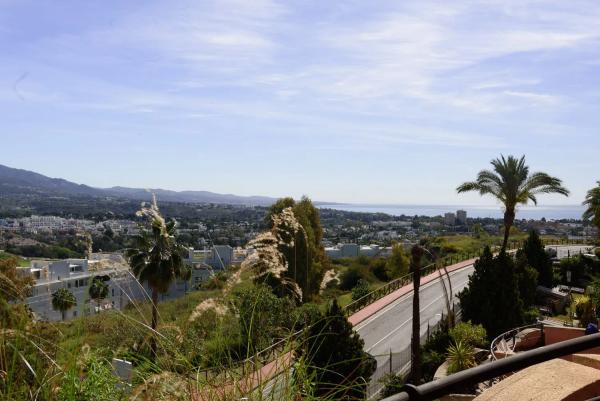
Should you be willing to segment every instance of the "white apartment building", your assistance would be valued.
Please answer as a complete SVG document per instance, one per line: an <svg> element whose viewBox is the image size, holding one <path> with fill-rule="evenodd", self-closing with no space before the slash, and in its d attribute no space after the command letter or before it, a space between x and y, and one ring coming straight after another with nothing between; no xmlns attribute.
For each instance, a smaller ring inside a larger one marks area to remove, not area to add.
<svg viewBox="0 0 600 401"><path fill-rule="evenodd" d="M325 252L328 257L332 259L336 259L361 256L374 257L388 257L391 253L391 247L381 247L378 245L372 244L368 246L360 246L357 244L345 243L332 247L325 247Z"/></svg>
<svg viewBox="0 0 600 401"><path fill-rule="evenodd" d="M65 312L65 318L70 319L80 316L111 309L121 310L130 302L138 300L149 300L150 289L145 285L141 285L131 272L129 267L121 255L117 254L102 253L91 255L90 259L69 259L57 261L44 261L40 260L32 261L31 266L26 268L20 268L20 274L31 275L35 280L31 295L25 300L38 320L57 321L62 319L62 313L53 309L52 304L52 294L60 288L65 288L72 292L76 299L76 306ZM171 285L167 292L159 295L159 300L175 299L184 295L214 274L213 269L205 264L186 260L192 267L192 273L189 281L178 280ZM89 286L95 277L101 278L109 287L108 296L98 304L95 300L91 300L89 294Z"/></svg>
<svg viewBox="0 0 600 401"><path fill-rule="evenodd" d="M197 263L204 263L216 270L221 270L225 269L234 263L241 262L245 256L235 252L231 246L227 245L215 245L209 249L197 250L193 248L188 248L188 260Z"/></svg>

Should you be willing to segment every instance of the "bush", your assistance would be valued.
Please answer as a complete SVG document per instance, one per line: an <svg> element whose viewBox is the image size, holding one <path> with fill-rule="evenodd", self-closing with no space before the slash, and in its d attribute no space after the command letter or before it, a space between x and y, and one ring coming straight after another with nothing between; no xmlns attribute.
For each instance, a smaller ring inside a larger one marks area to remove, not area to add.
<svg viewBox="0 0 600 401"><path fill-rule="evenodd" d="M461 322L449 330L449 335L455 344L461 343L473 347L483 348L487 347L488 343L486 331L481 324L476 325L469 322Z"/></svg>
<svg viewBox="0 0 600 401"><path fill-rule="evenodd" d="M400 392L406 380L401 376L392 373L388 373L382 377L382 378L378 381L384 385L383 389L381 390L380 397L382 398L386 398L396 394Z"/></svg>
<svg viewBox="0 0 600 401"><path fill-rule="evenodd" d="M211 277L200 285L202 289L211 290L223 289L226 283L228 278L228 274L222 271L218 272Z"/></svg>
<svg viewBox="0 0 600 401"><path fill-rule="evenodd" d="M370 291L368 282L362 279L360 279L356 285L352 290L352 300L355 301L369 294Z"/></svg>
<svg viewBox="0 0 600 401"><path fill-rule="evenodd" d="M294 331L298 331L311 325L322 319L322 314L320 310L318 305L311 303L307 303L298 307L293 310L292 317L294 325Z"/></svg>
<svg viewBox="0 0 600 401"><path fill-rule="evenodd" d="M364 342L354 330L336 301L335 300L329 305L326 315L307 330L305 340L299 344L296 350L296 359L306 361L306 375L311 378L314 387L314 394L318 397L325 397L329 399L349 399L353 400L364 399L366 395L366 386L376 369L376 361L371 355L364 351ZM298 371L295 375L298 380L298 374L303 372Z"/></svg>
<svg viewBox="0 0 600 401"><path fill-rule="evenodd" d="M445 353L451 341L447 324L442 324L442 326L431 334L428 340L423 347L424 352L436 352L441 354Z"/></svg>
<svg viewBox="0 0 600 401"><path fill-rule="evenodd" d="M57 399L60 401L83 400L90 401L118 401L126 399L123 392L117 388L118 378L113 374L111 366L108 362L99 359L95 357L89 357L83 364L82 371L79 372L76 366L65 372L62 380Z"/></svg>
<svg viewBox="0 0 600 401"><path fill-rule="evenodd" d="M460 342L451 345L448 349L448 368L447 370L448 374L453 374L472 367L476 366L475 358L475 354L472 346L471 345Z"/></svg>
<svg viewBox="0 0 600 401"><path fill-rule="evenodd" d="M524 324L532 324L536 322L538 317L540 316L540 313L538 309L534 307L531 308L525 311L524 316Z"/></svg>
<svg viewBox="0 0 600 401"><path fill-rule="evenodd" d="M344 271L341 275L340 289L347 291L352 289L356 286L360 279L364 278L364 274L360 271L361 270L357 267L352 266L348 270Z"/></svg>
<svg viewBox="0 0 600 401"><path fill-rule="evenodd" d="M446 360L445 351L441 353L432 350L427 352L423 353L422 362L422 381L427 382L432 381L436 371L443 362Z"/></svg>
<svg viewBox="0 0 600 401"><path fill-rule="evenodd" d="M370 270L376 278L382 281L386 282L391 280L391 276L389 274L387 267L386 259L382 258L375 258L371 263Z"/></svg>

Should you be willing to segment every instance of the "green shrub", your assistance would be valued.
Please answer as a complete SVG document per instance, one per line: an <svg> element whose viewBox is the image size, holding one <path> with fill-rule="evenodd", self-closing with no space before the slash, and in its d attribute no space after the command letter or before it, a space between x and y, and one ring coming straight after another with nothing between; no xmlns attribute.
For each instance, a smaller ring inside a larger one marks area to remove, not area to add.
<svg viewBox="0 0 600 401"><path fill-rule="evenodd" d="M451 345L450 346L447 353L448 367L447 371L449 375L473 367L476 365L475 359L475 355L473 347L466 343L459 342Z"/></svg>
<svg viewBox="0 0 600 401"><path fill-rule="evenodd" d="M84 400L89 401L119 401L125 399L123 392L117 388L118 379L112 372L111 365L107 362L91 355L83 364L81 372L75 366L66 371L62 379L57 398L60 401Z"/></svg>
<svg viewBox="0 0 600 401"><path fill-rule="evenodd" d="M423 353L422 362L422 378L424 382L432 381L436 371L439 367L446 359L445 355L445 351L440 353L433 350L430 350Z"/></svg>
<svg viewBox="0 0 600 401"><path fill-rule="evenodd" d="M340 289L347 291L353 289L357 284L360 280L364 278L364 274L358 267L352 266L342 273L341 276Z"/></svg>
<svg viewBox="0 0 600 401"><path fill-rule="evenodd" d="M352 290L352 300L355 301L369 294L370 291L368 282L362 279L360 279L356 285Z"/></svg>
<svg viewBox="0 0 600 401"><path fill-rule="evenodd" d="M372 260L369 268L375 277L381 281L387 282L392 279L388 271L386 259L384 258L376 258Z"/></svg>
<svg viewBox="0 0 600 401"><path fill-rule="evenodd" d="M449 335L455 344L461 343L473 347L485 348L488 344L487 335L486 331L481 324L476 325L469 322L461 322L449 330Z"/></svg>
<svg viewBox="0 0 600 401"><path fill-rule="evenodd" d="M401 376L392 373L388 373L382 377L382 378L378 381L384 385L383 389L381 390L380 397L383 398L389 397L396 394L400 392L406 380Z"/></svg>

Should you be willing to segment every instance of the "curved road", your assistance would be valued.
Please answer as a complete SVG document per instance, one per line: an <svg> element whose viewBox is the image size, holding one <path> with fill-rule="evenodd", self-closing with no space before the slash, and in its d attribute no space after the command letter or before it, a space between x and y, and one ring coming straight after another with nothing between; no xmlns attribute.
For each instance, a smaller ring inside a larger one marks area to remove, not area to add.
<svg viewBox="0 0 600 401"><path fill-rule="evenodd" d="M373 308L373 312L359 311L348 319L355 324L355 329L365 341L364 349L376 358L378 367L369 387L369 397L375 395L382 386L376 381L381 375L390 371L390 363L394 372L404 372L409 368L410 360L410 348L412 325L412 285L401 288L391 295L396 294L397 299L384 306L371 305L364 309ZM442 314L448 314L444 290L437 272L423 278L420 290L420 302L421 338L427 335L428 326L435 326L441 319ZM453 295L450 304L459 303L456 295L466 287L468 283L469 276L473 271L474 260L448 267ZM569 254L573 255L586 252L592 247L580 245L571 245L567 246L552 246L557 252L559 258L566 258ZM447 276L442 275L449 292ZM389 361L391 353L393 362Z"/></svg>
<svg viewBox="0 0 600 401"><path fill-rule="evenodd" d="M364 341L365 350L377 359L378 372L383 367L387 372L390 353L396 354L394 358L400 359L393 363L394 372L398 372L408 368L410 361L410 348L412 325L412 284L401 288L350 316L349 321L353 323L356 330ZM441 284L439 273L436 272L422 278L420 290L420 304L421 336L427 335L428 325L433 326L439 322L442 314L447 314L447 309L444 290ZM459 302L456 295L467 286L469 276L473 271L474 260L470 260L448 267L453 293L451 304ZM577 245L560 246L549 246L558 249L558 258L566 258L568 254L573 255L586 252L591 246ZM382 385L374 383L369 387L369 397L375 394ZM444 272L442 277L449 292L447 277ZM273 386L267 386L267 394Z"/></svg>

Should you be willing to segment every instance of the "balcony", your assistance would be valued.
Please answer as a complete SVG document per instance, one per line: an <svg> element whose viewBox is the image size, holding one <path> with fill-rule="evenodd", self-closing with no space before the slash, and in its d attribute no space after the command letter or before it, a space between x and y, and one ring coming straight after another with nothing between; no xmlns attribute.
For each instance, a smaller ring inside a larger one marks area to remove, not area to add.
<svg viewBox="0 0 600 401"><path fill-rule="evenodd" d="M530 400L551 401L555 400L574 401L590 400L600 396L600 333L585 335L583 329L537 325L533 327L527 327L506 333L495 340L492 345L492 353L494 361L419 386L405 385L402 392L387 398L383 401L404 401L446 399L456 399L448 396L457 393L467 387L501 379L477 397L459 398L464 400L473 399L479 401Z"/></svg>

